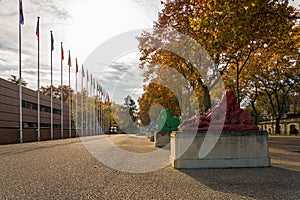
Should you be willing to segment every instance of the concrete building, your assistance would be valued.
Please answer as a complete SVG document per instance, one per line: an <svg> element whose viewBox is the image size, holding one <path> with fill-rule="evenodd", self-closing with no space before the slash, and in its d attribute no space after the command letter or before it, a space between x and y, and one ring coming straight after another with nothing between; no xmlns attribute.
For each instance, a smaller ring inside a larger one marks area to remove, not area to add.
<svg viewBox="0 0 300 200"><path fill-rule="evenodd" d="M13 83L0 78L0 144L19 143L20 141L19 136L20 122L19 111L20 113L19 104L19 85ZM23 142L30 142L37 141L38 137L37 126L38 128L38 105L37 92L24 87L22 88L23 99L22 103L23 123ZM51 124L51 97L40 93L40 114L41 140L51 140L51 132L50 128ZM61 107L59 99L53 99L53 139L61 139ZM63 104L63 126L64 130L63 134L63 138L69 138L69 117L68 104ZM76 137L76 131L72 129L72 137Z"/></svg>
<svg viewBox="0 0 300 200"><path fill-rule="evenodd" d="M300 117L292 117L288 115L286 117L280 120L280 130L281 134L299 134L300 132ZM264 130L268 132L270 134L275 134L275 120L272 120L271 118L271 120L260 122L258 126L260 127L260 130Z"/></svg>

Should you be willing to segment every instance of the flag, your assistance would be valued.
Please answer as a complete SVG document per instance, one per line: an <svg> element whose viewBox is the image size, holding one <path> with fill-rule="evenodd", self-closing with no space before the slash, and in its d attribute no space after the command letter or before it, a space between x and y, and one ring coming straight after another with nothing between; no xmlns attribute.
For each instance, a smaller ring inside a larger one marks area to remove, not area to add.
<svg viewBox="0 0 300 200"><path fill-rule="evenodd" d="M70 52L69 50L69 54L68 63L69 67L72 67L71 59Z"/></svg>
<svg viewBox="0 0 300 200"><path fill-rule="evenodd" d="M82 64L82 77L85 77L84 68Z"/></svg>
<svg viewBox="0 0 300 200"><path fill-rule="evenodd" d="M88 69L87 72L87 83L89 80Z"/></svg>
<svg viewBox="0 0 300 200"><path fill-rule="evenodd" d="M53 36L52 31L50 31L51 33L51 51L55 50L54 49L54 40Z"/></svg>
<svg viewBox="0 0 300 200"><path fill-rule="evenodd" d="M38 17L36 29L36 35L38 39L39 37L39 21L40 17Z"/></svg>
<svg viewBox="0 0 300 200"><path fill-rule="evenodd" d="M92 84L93 81L92 74L90 74L91 86L92 86L93 82Z"/></svg>
<svg viewBox="0 0 300 200"><path fill-rule="evenodd" d="M77 57L76 60L76 73L78 73L78 66Z"/></svg>
<svg viewBox="0 0 300 200"><path fill-rule="evenodd" d="M20 16L19 15L20 18L20 24L24 25L24 18L23 11L22 0L19 1L20 6L19 4L20 9L20 13L19 14Z"/></svg>
<svg viewBox="0 0 300 200"><path fill-rule="evenodd" d="M61 47L61 60L64 60L64 52L62 44Z"/></svg>

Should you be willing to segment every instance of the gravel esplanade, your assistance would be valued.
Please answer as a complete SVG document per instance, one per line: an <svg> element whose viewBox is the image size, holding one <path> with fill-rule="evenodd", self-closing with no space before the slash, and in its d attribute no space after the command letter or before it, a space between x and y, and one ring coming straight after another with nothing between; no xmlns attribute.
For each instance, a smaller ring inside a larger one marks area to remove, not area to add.
<svg viewBox="0 0 300 200"><path fill-rule="evenodd" d="M131 199L300 199L300 154L296 150L300 148L300 137L294 139L293 146L282 144L278 138L270 138L270 153L272 160L272 167L266 168L219 169L175 170L170 165L162 169L148 173L136 174L123 172L112 169L99 162L86 149L79 138L41 142L0 146L0 199L7 199ZM144 137L134 137L126 135L109 136L111 141L128 151L139 152L147 152L156 150L151 143Z"/></svg>

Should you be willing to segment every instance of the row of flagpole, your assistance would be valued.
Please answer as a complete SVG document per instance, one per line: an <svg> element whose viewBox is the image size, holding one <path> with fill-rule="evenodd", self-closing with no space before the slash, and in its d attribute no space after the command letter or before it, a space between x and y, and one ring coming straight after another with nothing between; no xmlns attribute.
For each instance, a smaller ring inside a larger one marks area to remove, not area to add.
<svg viewBox="0 0 300 200"><path fill-rule="evenodd" d="M94 135L98 132L105 126L104 122L104 110L102 107L108 103L109 106L110 102L109 96L106 91L102 88L99 82L94 79L90 73L91 79L91 84L89 88L89 75L87 69L86 76L87 77L86 84L86 105L85 112L86 110L85 129L85 134L84 131L84 119L83 121L84 114L83 110L84 104L84 80L85 74L83 64L82 67L81 92L81 121L80 125L78 120L78 84L77 86L78 62L76 57L75 84L75 92L76 96L75 101L75 120L76 135L79 125L82 131L80 132L81 136L86 136L90 133L92 129ZM21 27L24 23L23 7L22 0L19 0L19 69L19 82L20 116L20 142L23 143L23 129L22 106L22 50L21 46L22 32L22 27ZM38 44L38 62L38 79L37 83L38 105L38 124L37 128L38 136L38 142L41 138L40 104L40 26L40 17L37 17L37 22L36 33ZM54 137L53 116L53 62L54 40L53 33L54 32L50 31L51 43L50 59L51 81L50 89L51 107L51 123L50 127L51 139L55 138ZM63 42L61 42L61 92L60 96L61 100L60 104L61 112L60 124L61 126L61 138L65 137L64 136L64 117L63 86L63 63L64 57ZM69 117L69 136L71 139L72 135L71 119L72 115L71 110L72 110L71 99L71 65L72 67L71 58L71 54L69 50L69 57L68 61L69 71L68 95ZM88 107L89 93L90 95L90 107ZM103 104L103 99L106 102ZM88 110L90 115L88 117ZM97 117L96 114L96 109L97 111ZM87 89L90 88L90 91Z"/></svg>

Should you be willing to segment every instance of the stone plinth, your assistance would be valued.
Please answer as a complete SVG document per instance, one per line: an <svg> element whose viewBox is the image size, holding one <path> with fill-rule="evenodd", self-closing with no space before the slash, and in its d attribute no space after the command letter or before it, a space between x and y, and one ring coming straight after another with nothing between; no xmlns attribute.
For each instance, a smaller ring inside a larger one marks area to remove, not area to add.
<svg viewBox="0 0 300 200"><path fill-rule="evenodd" d="M185 168L228 168L251 167L266 167L270 166L270 161L268 149L268 136L266 131L251 130L237 131L226 130L221 133L217 131L202 131L197 133L185 131L186 132L172 132L171 137L171 159L173 167L178 169ZM199 156L200 149L205 139L206 134L210 134L206 141L206 144L215 144L211 151L209 146L213 145L206 145L206 151L209 152L206 156L205 150L203 151L205 156L201 159Z"/></svg>
<svg viewBox="0 0 300 200"><path fill-rule="evenodd" d="M154 143L155 147L163 147L168 144L170 143L170 137L171 131L162 131L158 132L155 132L154 135Z"/></svg>
<svg viewBox="0 0 300 200"><path fill-rule="evenodd" d="M151 133L150 131L148 137L150 142L154 142L154 132L151 131Z"/></svg>

